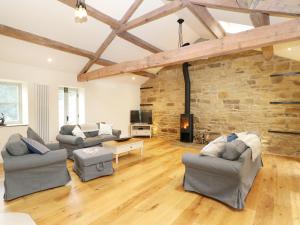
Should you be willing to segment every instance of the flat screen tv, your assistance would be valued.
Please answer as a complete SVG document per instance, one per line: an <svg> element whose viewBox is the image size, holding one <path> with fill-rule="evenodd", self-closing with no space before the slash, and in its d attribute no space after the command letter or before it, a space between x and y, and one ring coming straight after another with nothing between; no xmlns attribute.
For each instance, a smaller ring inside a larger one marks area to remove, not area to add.
<svg viewBox="0 0 300 225"><path fill-rule="evenodd" d="M152 112L151 110L147 110L146 112L146 110L142 110L141 113L141 123L153 124L152 123Z"/></svg>
<svg viewBox="0 0 300 225"><path fill-rule="evenodd" d="M140 114L139 110L131 110L130 113L130 122L133 123L140 123Z"/></svg>

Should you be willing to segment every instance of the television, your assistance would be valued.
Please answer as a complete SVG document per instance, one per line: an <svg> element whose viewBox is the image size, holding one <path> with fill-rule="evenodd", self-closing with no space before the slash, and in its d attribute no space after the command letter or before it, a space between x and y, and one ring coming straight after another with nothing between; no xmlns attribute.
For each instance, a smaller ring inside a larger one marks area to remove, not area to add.
<svg viewBox="0 0 300 225"><path fill-rule="evenodd" d="M138 110L131 110L130 113L130 122L133 123L139 123L141 122L140 117L140 111Z"/></svg>
<svg viewBox="0 0 300 225"><path fill-rule="evenodd" d="M153 124L152 123L152 112L151 110L147 110L146 112L146 110L142 110L141 113L141 123Z"/></svg>

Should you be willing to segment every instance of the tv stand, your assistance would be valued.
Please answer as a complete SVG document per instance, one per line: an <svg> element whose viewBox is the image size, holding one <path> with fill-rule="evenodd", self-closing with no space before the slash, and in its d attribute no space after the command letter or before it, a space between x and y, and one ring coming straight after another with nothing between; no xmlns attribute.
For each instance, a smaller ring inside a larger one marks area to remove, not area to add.
<svg viewBox="0 0 300 225"><path fill-rule="evenodd" d="M141 136L139 137L143 136L150 137L151 139L152 135L152 124L140 123L134 123L130 125L130 132L132 137Z"/></svg>

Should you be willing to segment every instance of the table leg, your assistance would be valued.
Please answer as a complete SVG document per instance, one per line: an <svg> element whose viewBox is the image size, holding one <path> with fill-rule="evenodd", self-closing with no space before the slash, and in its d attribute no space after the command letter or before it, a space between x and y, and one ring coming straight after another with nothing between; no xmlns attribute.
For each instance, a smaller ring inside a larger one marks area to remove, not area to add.
<svg viewBox="0 0 300 225"><path fill-rule="evenodd" d="M116 161L116 164L118 164L118 155L117 153L115 157Z"/></svg>

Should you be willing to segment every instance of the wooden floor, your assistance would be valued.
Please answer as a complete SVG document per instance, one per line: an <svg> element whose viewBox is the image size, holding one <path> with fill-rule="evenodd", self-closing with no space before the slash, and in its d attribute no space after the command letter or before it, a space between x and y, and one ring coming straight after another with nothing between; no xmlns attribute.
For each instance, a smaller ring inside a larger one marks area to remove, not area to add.
<svg viewBox="0 0 300 225"><path fill-rule="evenodd" d="M242 211L236 211L226 206L221 203L194 193L184 192L182 185L182 180L184 172L184 168L181 162L181 157L184 152L198 152L194 145L188 148L176 143L169 142L161 139L147 139L145 144L144 157L140 160L138 151L120 157L119 164L114 175L93 180L85 183L81 182L71 169L72 163L68 161L68 166L73 180L66 186L33 194L7 203L2 200L0 202L0 212L22 212L29 213L38 225L62 224L67 225L89 225L116 224L125 225L136 224L141 225L145 224L158 225L176 224L233 225L300 225L300 162L294 159L268 155L263 155L264 167L257 176L252 189L246 201L246 208ZM0 194L3 194L3 173L0 171Z"/></svg>

